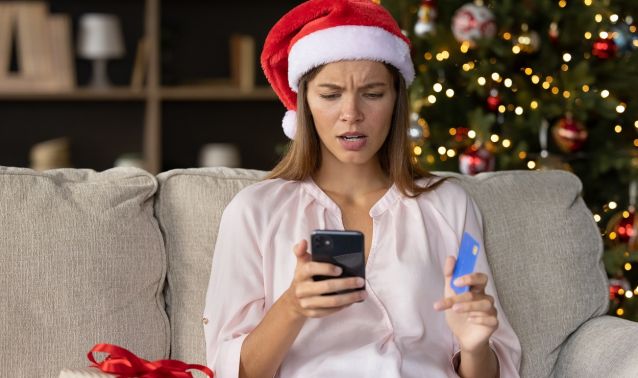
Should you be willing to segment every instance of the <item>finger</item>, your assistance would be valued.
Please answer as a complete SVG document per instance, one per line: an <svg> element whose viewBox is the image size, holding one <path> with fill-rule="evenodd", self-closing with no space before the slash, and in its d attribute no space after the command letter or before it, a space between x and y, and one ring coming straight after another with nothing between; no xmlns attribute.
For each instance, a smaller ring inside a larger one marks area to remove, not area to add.
<svg viewBox="0 0 638 378"><path fill-rule="evenodd" d="M454 282L454 284L459 287L464 286L470 286L473 291L478 292L484 291L488 281L488 276L483 273L474 273L466 275L457 278Z"/></svg>
<svg viewBox="0 0 638 378"><path fill-rule="evenodd" d="M447 256L444 265L443 270L445 286L444 287L444 296L447 297L452 296L457 294L452 290L451 285L451 280L454 269L454 266L456 262L456 258L452 256Z"/></svg>
<svg viewBox="0 0 638 378"><path fill-rule="evenodd" d="M444 266L444 275L446 279L451 279L454 270L454 266L456 261L456 258L452 256L447 256Z"/></svg>
<svg viewBox="0 0 638 378"><path fill-rule="evenodd" d="M300 298L315 296L328 293L338 292L351 289L361 289L365 284L364 279L359 277L350 277L346 278L332 279L317 282L311 281L306 281L297 286L296 293L297 297Z"/></svg>
<svg viewBox="0 0 638 378"><path fill-rule="evenodd" d="M478 312L482 312L487 313L493 309L493 305L490 301L486 299L476 301L455 303L452 307L452 310L458 313Z"/></svg>
<svg viewBox="0 0 638 378"><path fill-rule="evenodd" d="M468 317L468 321L472 323L487 326L496 328L497 326L498 328L499 323L497 318L493 316L486 316L484 317Z"/></svg>
<svg viewBox="0 0 638 378"><path fill-rule="evenodd" d="M476 300L479 298L478 294L471 292L466 292L461 294L449 296L442 299L434 303L434 308L439 311L444 310L450 309L455 303L467 302Z"/></svg>
<svg viewBox="0 0 638 378"><path fill-rule="evenodd" d="M301 240L300 242L296 244L293 248L294 253L297 258L297 262L304 262L309 260L310 256L307 251L307 241L305 240Z"/></svg>
<svg viewBox="0 0 638 378"><path fill-rule="evenodd" d="M359 290L354 292L328 296L315 296L301 299L299 303L302 308L307 310L318 309L324 309L335 308L349 305L367 298L367 293L363 290Z"/></svg>
<svg viewBox="0 0 638 378"><path fill-rule="evenodd" d="M303 314L307 317L314 318L319 318L327 316L342 310L350 306L351 305L348 305L340 307L325 309L319 309L305 310Z"/></svg>
<svg viewBox="0 0 638 378"><path fill-rule="evenodd" d="M478 311L468 312L466 315L469 317L475 317L492 316L496 317L497 316L497 312L496 309L495 309L488 311L484 312Z"/></svg>
<svg viewBox="0 0 638 378"><path fill-rule="evenodd" d="M300 275L301 280L311 280L313 276L334 276L336 277L342 275L342 269L334 264L318 262L310 261L304 264L304 266L300 270L301 277Z"/></svg>

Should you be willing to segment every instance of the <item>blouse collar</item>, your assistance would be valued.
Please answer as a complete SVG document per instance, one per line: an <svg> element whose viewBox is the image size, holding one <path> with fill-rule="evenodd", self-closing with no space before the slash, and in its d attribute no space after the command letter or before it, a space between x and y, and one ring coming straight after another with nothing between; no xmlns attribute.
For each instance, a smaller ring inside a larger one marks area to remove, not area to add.
<svg viewBox="0 0 638 378"><path fill-rule="evenodd" d="M316 183L310 176L308 178L302 181L303 188L318 202L325 208L338 214L341 216L341 211L339 207ZM378 216L391 207L397 200L401 198L401 195L396 186L397 185L393 183L391 187L386 192L371 208L369 214L373 218Z"/></svg>

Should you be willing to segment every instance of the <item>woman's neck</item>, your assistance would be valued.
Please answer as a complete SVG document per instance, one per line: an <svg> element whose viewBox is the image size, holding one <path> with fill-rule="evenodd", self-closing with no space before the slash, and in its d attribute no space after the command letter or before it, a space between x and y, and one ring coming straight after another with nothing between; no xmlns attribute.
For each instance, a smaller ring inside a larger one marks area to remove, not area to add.
<svg viewBox="0 0 638 378"><path fill-rule="evenodd" d="M334 193L347 197L355 197L388 188L393 184L383 171L377 159L374 159L365 164L345 164L339 161L328 159L322 159L322 164L318 171L313 175L313 179L318 186L323 190L327 192Z"/></svg>

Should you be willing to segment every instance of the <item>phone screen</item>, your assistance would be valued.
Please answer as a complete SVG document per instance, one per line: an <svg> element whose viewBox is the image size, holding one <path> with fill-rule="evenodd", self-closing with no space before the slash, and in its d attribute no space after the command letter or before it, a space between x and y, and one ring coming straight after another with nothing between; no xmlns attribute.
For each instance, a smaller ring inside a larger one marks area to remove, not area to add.
<svg viewBox="0 0 638 378"><path fill-rule="evenodd" d="M342 274L338 277L360 277L365 279L365 272L364 237L362 233L358 231L320 230L314 230L311 235L311 252L313 261L322 262L333 264L342 268ZM314 281L337 278L333 276L313 276Z"/></svg>

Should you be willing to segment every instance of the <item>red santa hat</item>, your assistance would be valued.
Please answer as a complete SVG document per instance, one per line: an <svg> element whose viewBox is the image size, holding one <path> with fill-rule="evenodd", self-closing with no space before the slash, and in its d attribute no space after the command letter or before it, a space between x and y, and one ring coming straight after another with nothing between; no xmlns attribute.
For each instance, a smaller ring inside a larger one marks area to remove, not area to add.
<svg viewBox="0 0 638 378"><path fill-rule="evenodd" d="M269 32L261 55L261 64L266 77L284 105L288 109L282 123L285 134L293 140L296 130L296 116L298 84L301 77L312 69L327 63L345 60L370 60L384 62L396 67L405 79L407 86L413 81L415 73L410 54L410 43L408 38L403 35L397 23L386 9L370 0L310 0L294 8L280 19Z"/></svg>

